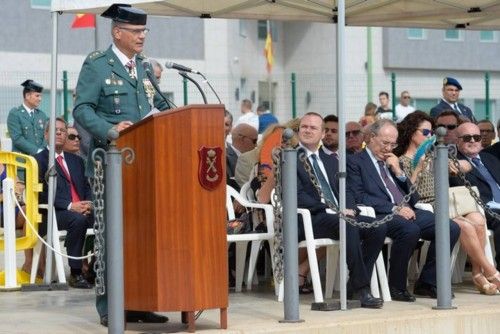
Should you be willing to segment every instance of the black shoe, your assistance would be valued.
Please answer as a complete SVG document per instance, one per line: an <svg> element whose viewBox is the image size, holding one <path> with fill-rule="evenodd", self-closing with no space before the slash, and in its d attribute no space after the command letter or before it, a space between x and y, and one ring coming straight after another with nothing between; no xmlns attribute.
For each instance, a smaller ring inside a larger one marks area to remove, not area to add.
<svg viewBox="0 0 500 334"><path fill-rule="evenodd" d="M105 316L100 317L100 324L105 327L108 327L108 315L103 315Z"/></svg>
<svg viewBox="0 0 500 334"><path fill-rule="evenodd" d="M437 291L436 286L423 282L417 281L415 284L414 290L414 294L418 296L428 297L434 299L438 298L437 297Z"/></svg>
<svg viewBox="0 0 500 334"><path fill-rule="evenodd" d="M92 285L86 280L82 274L77 274L79 275L70 275L70 276L68 280L68 285L73 288L82 289L91 289L92 287Z"/></svg>
<svg viewBox="0 0 500 334"><path fill-rule="evenodd" d="M415 302L416 298L412 295L411 295L407 289L402 290L392 287L390 287L390 294L393 301L413 302Z"/></svg>
<svg viewBox="0 0 500 334"><path fill-rule="evenodd" d="M168 321L169 319L168 317L160 315L157 314L152 312L138 311L126 311L126 322L139 323L164 323Z"/></svg>
<svg viewBox="0 0 500 334"><path fill-rule="evenodd" d="M371 293L369 289L370 288L363 288L358 292L359 294L359 299L361 303L361 307L368 308L381 308L383 305L383 300L380 298L375 298Z"/></svg>

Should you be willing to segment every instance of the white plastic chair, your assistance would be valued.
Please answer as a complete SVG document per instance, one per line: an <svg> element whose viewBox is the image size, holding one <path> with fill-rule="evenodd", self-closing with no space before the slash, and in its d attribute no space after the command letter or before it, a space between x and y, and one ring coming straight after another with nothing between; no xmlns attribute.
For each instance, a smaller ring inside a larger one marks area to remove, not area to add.
<svg viewBox="0 0 500 334"><path fill-rule="evenodd" d="M243 206L248 209L260 209L264 210L265 222L268 231L264 233L252 233L227 235L227 240L228 244L234 242L236 243L236 277L235 292L241 292L245 266L246 251L248 243L251 242L251 247L250 258L248 264L247 278L246 282L248 291L250 290L255 271L255 267L260 247L263 241L268 241L270 248L272 266L274 269L274 218L272 206L268 204L252 203L242 196L231 186L227 186L226 203L226 207L229 220L234 219L235 215L233 203L233 199L237 201ZM277 293L278 285L275 284L276 295Z"/></svg>

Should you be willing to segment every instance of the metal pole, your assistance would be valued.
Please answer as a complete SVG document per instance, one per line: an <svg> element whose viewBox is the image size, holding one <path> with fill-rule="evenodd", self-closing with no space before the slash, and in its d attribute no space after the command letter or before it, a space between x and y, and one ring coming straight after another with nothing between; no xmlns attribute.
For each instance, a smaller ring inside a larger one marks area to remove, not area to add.
<svg viewBox="0 0 500 334"><path fill-rule="evenodd" d="M373 72L372 51L372 31L371 27L367 27L367 101L372 103L373 99Z"/></svg>
<svg viewBox="0 0 500 334"><path fill-rule="evenodd" d="M297 74L293 73L291 75L291 80L292 98L292 117L294 120L297 116L296 94L296 75Z"/></svg>
<svg viewBox="0 0 500 334"><path fill-rule="evenodd" d="M187 87L188 81L184 76L183 81L183 91L184 105L187 105L188 103L188 91Z"/></svg>
<svg viewBox="0 0 500 334"><path fill-rule="evenodd" d="M395 120L396 120L396 115L395 111L396 101L395 96L396 98L396 75L393 71L391 74L391 82L392 106L392 119Z"/></svg>
<svg viewBox="0 0 500 334"><path fill-rule="evenodd" d="M297 228L298 224L297 219L297 150L293 148L285 148L282 153L282 163L281 167L282 175L282 193L283 215L283 238L284 260L284 320L280 322L301 322L299 315L298 267L298 233ZM293 131L286 129L283 135L284 139L293 137Z"/></svg>
<svg viewBox="0 0 500 334"><path fill-rule="evenodd" d="M345 105L344 101L345 83L344 77L345 65L345 0L338 0L338 7L337 36L337 79L336 83L337 89L337 109L339 121L339 205L340 210L344 210L346 206L346 197L345 193L346 187L346 154L345 125L346 121L345 116ZM347 310L347 294L346 290L347 278L346 249L346 222L340 218L339 229L340 253L340 306L341 310Z"/></svg>
<svg viewBox="0 0 500 334"><path fill-rule="evenodd" d="M444 138L446 131L445 127L441 127L436 130L437 142L434 161L434 173L436 198L435 205L435 213L436 235L435 239L436 255L437 301L437 306L433 309L451 309L451 284L450 261L450 235L448 195L449 184L448 177L448 147L444 142Z"/></svg>
<svg viewBox="0 0 500 334"><path fill-rule="evenodd" d="M63 86L63 109L64 113L63 116L65 121L68 122L69 115L68 104L68 73L65 69L63 72L63 80L62 78Z"/></svg>
<svg viewBox="0 0 500 334"><path fill-rule="evenodd" d="M49 129L49 149L48 170L50 171L54 168L55 158L55 128L56 106L57 80L57 59L58 45L57 41L58 21L58 12L52 12L52 26L53 30L52 43L51 70L50 110ZM56 173L49 173L48 190L48 200L47 229L47 242L49 245L53 245L53 229L53 217L55 213L53 205L55 197L55 187ZM46 250L46 262L44 278L44 284L48 285L51 283L52 273L52 252L48 247Z"/></svg>
<svg viewBox="0 0 500 334"><path fill-rule="evenodd" d="M485 119L491 120L490 119L490 77L488 72L486 72L485 75Z"/></svg>
<svg viewBox="0 0 500 334"><path fill-rule="evenodd" d="M108 136L111 140L109 148L106 154L106 169L105 173L106 185L106 215L107 219L106 226L107 263L108 269L107 276L108 302L108 333L124 333L124 292L123 269L123 223L122 190L122 151L116 147L116 140L119 134L113 129L109 131Z"/></svg>

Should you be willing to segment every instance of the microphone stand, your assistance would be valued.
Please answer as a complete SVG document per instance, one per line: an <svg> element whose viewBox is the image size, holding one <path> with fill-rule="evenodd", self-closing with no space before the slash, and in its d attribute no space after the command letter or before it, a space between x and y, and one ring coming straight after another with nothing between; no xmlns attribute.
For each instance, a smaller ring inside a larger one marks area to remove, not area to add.
<svg viewBox="0 0 500 334"><path fill-rule="evenodd" d="M189 76L188 76L186 72L182 71L178 71L179 75L180 75L194 84L197 88L201 94L205 104L208 104L206 96L201 87L196 81Z"/></svg>
<svg viewBox="0 0 500 334"><path fill-rule="evenodd" d="M222 104L222 102L220 98L213 87L212 86L206 77L200 72L198 72L198 73L204 80L210 88L214 94L217 98L219 102L219 104Z"/></svg>
<svg viewBox="0 0 500 334"><path fill-rule="evenodd" d="M161 91L156 81L156 80L155 76L154 78L149 68L149 66L147 66L144 70L149 80L158 94L160 95L167 104L170 109L176 108L177 106L167 98L164 95Z"/></svg>

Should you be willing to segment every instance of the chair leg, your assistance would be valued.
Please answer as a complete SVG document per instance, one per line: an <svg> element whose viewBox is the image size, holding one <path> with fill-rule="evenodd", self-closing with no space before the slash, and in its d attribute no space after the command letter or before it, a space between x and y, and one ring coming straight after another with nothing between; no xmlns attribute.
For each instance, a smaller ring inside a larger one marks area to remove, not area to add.
<svg viewBox="0 0 500 334"><path fill-rule="evenodd" d="M262 241L258 240L256 241L252 241L251 244L251 249L250 256L248 264L248 270L246 284L246 288L248 291L252 290L252 285L255 272L256 263L257 261L258 255Z"/></svg>
<svg viewBox="0 0 500 334"><path fill-rule="evenodd" d="M37 274L39 261L42 248L43 245L41 241L38 241L33 249L33 254L31 270L30 277L30 284L35 284L36 274Z"/></svg>
<svg viewBox="0 0 500 334"><path fill-rule="evenodd" d="M314 292L315 303L320 303L324 302L319 271L317 258L316 254L316 250L314 246L310 247L309 244L307 248L308 253L308 257L310 269L310 273Z"/></svg>
<svg viewBox="0 0 500 334"><path fill-rule="evenodd" d="M387 276L387 272L385 266L383 257L382 252L381 252L378 257L375 264L378 280L380 286L382 297L385 302L391 301L392 299L390 294Z"/></svg>
<svg viewBox="0 0 500 334"><path fill-rule="evenodd" d="M380 298L380 294L378 278L377 277L376 268L374 268L372 272L370 284L371 294L376 298Z"/></svg>
<svg viewBox="0 0 500 334"><path fill-rule="evenodd" d="M57 275L59 283L66 283L66 277L64 269L63 257L60 255L54 252L55 266L55 268ZM57 227L53 229L54 233L53 234L53 246L54 250L60 253L61 253L61 249L58 228L57 230Z"/></svg>
<svg viewBox="0 0 500 334"><path fill-rule="evenodd" d="M339 250L338 246L334 245L334 246L327 246L326 269L325 295L326 298L332 298L333 296L334 285L339 263L338 261L339 255Z"/></svg>
<svg viewBox="0 0 500 334"><path fill-rule="evenodd" d="M236 261L236 267L235 288L235 292L241 292L245 266L246 253L248 242L246 241L239 241L241 242L236 242L236 257L235 255Z"/></svg>

